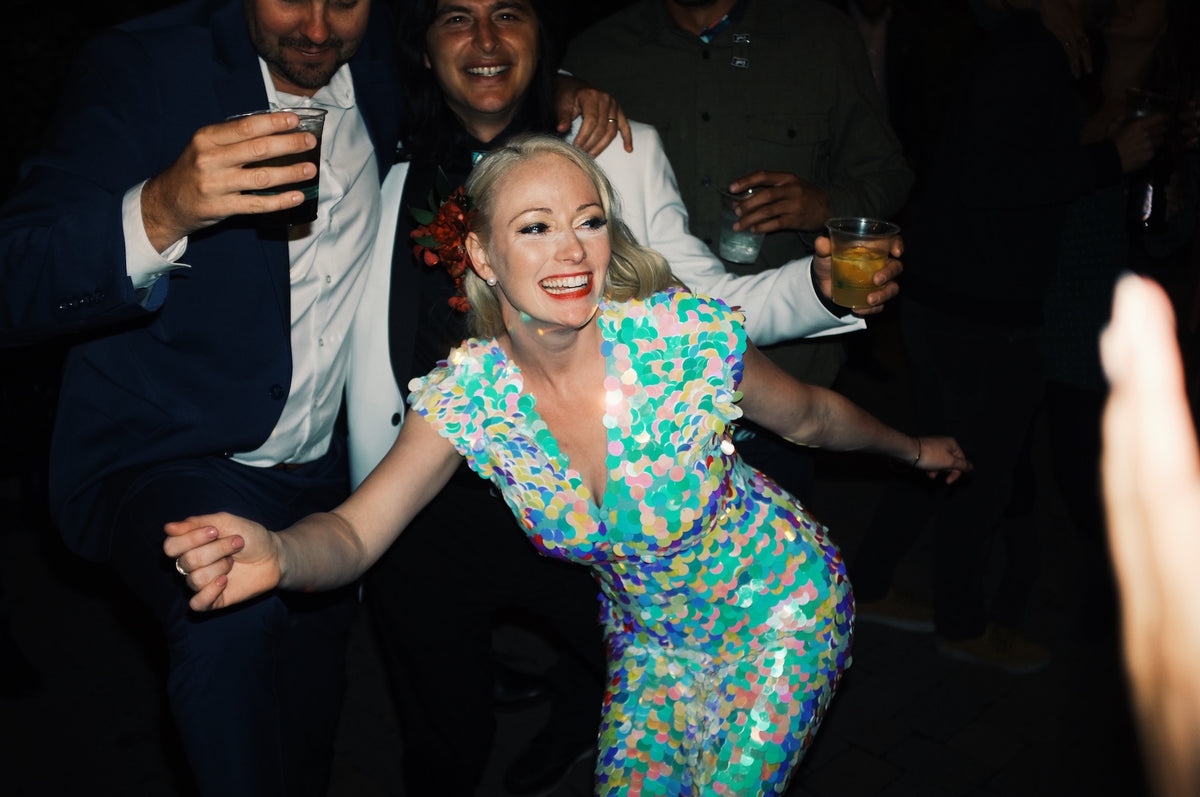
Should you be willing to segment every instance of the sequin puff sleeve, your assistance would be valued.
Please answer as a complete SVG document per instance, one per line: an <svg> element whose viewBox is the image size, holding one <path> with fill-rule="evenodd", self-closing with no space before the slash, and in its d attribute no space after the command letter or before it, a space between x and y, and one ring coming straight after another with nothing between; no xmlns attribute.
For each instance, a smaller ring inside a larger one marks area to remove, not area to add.
<svg viewBox="0 0 1200 797"><path fill-rule="evenodd" d="M505 436L516 419L529 408L520 406L527 399L520 395L521 384L513 369L509 368L503 352L495 341L471 339L449 353L448 358L426 376L412 380L409 385L409 402L411 409L426 419L465 458L472 470L485 479L492 479L495 473L490 442L498 436Z"/></svg>

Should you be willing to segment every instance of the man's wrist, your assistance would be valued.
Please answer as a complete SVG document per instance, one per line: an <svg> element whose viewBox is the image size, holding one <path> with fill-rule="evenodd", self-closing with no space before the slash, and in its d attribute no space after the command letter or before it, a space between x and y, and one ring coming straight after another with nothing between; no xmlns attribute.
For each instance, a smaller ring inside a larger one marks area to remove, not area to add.
<svg viewBox="0 0 1200 797"><path fill-rule="evenodd" d="M843 307L834 303L829 297L827 297L821 287L820 280L817 275L814 267L810 265L809 272L815 294L825 309L833 315L839 318L844 318L852 312L852 308Z"/></svg>

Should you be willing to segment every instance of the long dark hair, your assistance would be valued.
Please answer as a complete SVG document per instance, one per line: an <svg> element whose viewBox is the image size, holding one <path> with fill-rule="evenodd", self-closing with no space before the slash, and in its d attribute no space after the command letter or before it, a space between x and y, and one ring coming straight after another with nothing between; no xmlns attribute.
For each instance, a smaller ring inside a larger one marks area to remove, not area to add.
<svg viewBox="0 0 1200 797"><path fill-rule="evenodd" d="M406 86L407 104L402 140L406 151L417 152L438 162L447 160L453 152L461 151L465 134L459 121L448 105L431 69L425 68L426 34L437 14L438 0L413 0L402 4L398 11L398 34L400 61ZM538 65L532 81L515 118L518 129L552 133L556 123L553 102L553 78L559 57L550 40L537 1L528 0L537 19L538 31Z"/></svg>

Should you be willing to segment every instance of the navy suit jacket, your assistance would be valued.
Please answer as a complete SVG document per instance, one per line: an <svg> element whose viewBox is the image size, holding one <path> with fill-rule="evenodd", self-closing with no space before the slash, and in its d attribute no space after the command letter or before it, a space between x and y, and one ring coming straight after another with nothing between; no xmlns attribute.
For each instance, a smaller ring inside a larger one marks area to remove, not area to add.
<svg viewBox="0 0 1200 797"><path fill-rule="evenodd" d="M126 273L121 207L124 192L140 181L158 174L175 161L198 128L268 104L259 64L247 31L242 0L196 0L102 33L84 49L41 153L25 164L18 186L0 213L0 336L10 345L69 334L75 337L65 367L51 452L49 498L67 546L88 558L104 559L110 548L112 515L122 497L120 487L150 464L253 450L264 442L280 417L291 381L289 263L286 240L258 231L252 220L233 218L191 236L183 261L192 266L160 279L148 296L137 296ZM400 95L392 42L395 32L383 2L375 2L366 39L351 62L357 101L375 146L381 179L391 164L398 136Z"/></svg>

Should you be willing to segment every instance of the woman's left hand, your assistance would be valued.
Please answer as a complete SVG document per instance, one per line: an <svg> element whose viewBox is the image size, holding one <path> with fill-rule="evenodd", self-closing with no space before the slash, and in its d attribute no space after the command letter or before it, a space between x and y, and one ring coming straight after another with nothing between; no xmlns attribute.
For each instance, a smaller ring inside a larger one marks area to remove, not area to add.
<svg viewBox="0 0 1200 797"><path fill-rule="evenodd" d="M933 479L944 473L947 484L951 484L973 469L973 465L967 460L960 446L954 438L946 436L924 436L915 438L919 446L919 452L914 467L927 472L928 476Z"/></svg>

